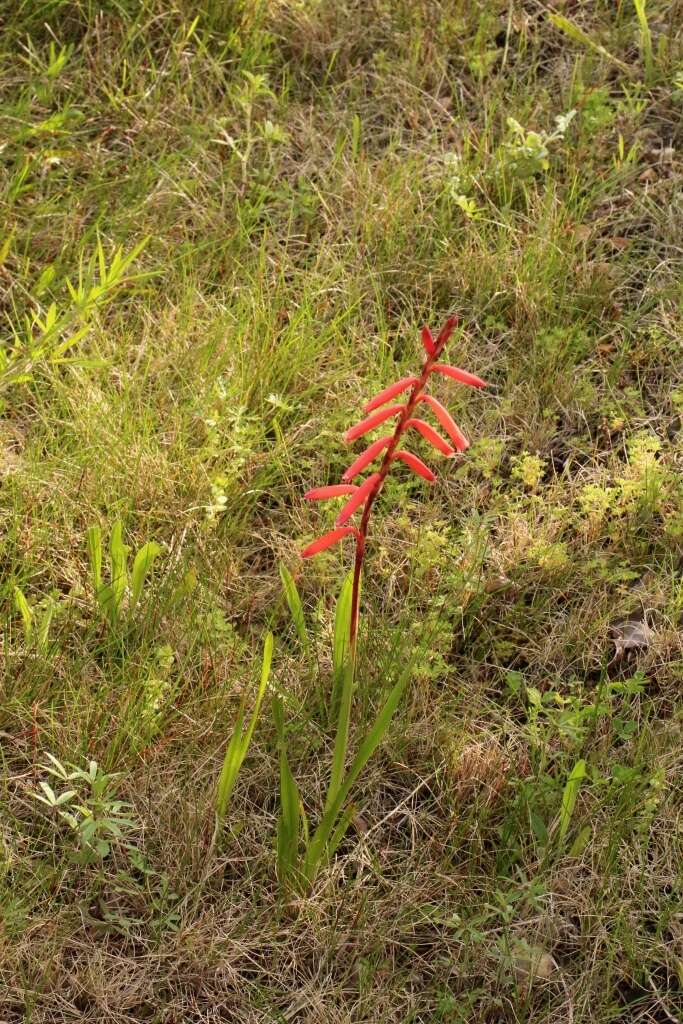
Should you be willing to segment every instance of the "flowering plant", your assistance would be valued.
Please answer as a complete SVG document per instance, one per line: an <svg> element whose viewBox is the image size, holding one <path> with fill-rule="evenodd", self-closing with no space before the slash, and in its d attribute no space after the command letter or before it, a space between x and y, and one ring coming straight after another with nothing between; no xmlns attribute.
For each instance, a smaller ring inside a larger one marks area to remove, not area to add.
<svg viewBox="0 0 683 1024"><path fill-rule="evenodd" d="M303 549L304 559L316 555L350 535L355 538L355 559L353 571L344 583L337 607L333 653L334 687L331 704L337 720L331 770L324 809L317 827L311 832L287 755L282 699L274 700L274 714L280 752L280 811L277 841L278 872L282 883L300 890L310 887L324 858L330 858L348 829L355 808L347 802L352 787L384 736L410 676L411 665L400 673L347 771L346 766L355 671L360 603L360 584L372 509L394 464L401 463L430 484L437 477L416 454L400 446L411 430L417 432L439 452L449 458L465 451L470 444L445 407L425 389L434 372L473 387L483 387L485 382L473 374L438 361L458 322L454 315L447 320L435 340L428 326L421 330L425 356L420 375L405 377L388 386L365 405L366 418L345 431L345 440L352 442L397 416L395 431L372 442L344 473L340 483L314 488L304 496L313 501L346 497L333 528ZM303 609L294 581L285 568L281 568L286 597L301 639L306 639ZM422 404L432 411L449 440L417 414ZM360 483L353 482L382 454L380 466ZM347 525L356 513L360 514L358 525ZM299 851L303 836L305 854L300 860ZM408 394L404 402L395 402L396 397Z"/></svg>

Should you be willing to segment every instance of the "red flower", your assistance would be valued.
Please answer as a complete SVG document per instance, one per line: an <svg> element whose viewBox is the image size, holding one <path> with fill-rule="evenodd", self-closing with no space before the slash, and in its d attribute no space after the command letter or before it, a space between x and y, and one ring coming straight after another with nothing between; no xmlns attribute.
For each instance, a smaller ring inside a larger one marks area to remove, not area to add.
<svg viewBox="0 0 683 1024"><path fill-rule="evenodd" d="M357 488L355 493L343 507L336 520L336 525L341 526L350 518L359 506L363 503L370 493L375 485L382 479L379 473L375 473L367 477L363 484Z"/></svg>
<svg viewBox="0 0 683 1024"><path fill-rule="evenodd" d="M401 460L406 464L417 474L429 482L433 482L437 479L435 474L430 470L420 458L407 451L402 450L395 452L393 458Z"/></svg>
<svg viewBox="0 0 683 1024"><path fill-rule="evenodd" d="M327 549L342 539L350 534L354 534L359 537L359 531L354 527L344 527L330 531L313 542L301 551L301 557L307 558Z"/></svg>
<svg viewBox="0 0 683 1024"><path fill-rule="evenodd" d="M379 439L371 444L354 462L346 471L341 478L345 481L350 481L368 465L391 441L392 437L390 435Z"/></svg>
<svg viewBox="0 0 683 1024"><path fill-rule="evenodd" d="M379 393L365 405L364 412L368 413L395 397L409 388L419 384L418 377L411 376L402 379L389 386Z"/></svg>

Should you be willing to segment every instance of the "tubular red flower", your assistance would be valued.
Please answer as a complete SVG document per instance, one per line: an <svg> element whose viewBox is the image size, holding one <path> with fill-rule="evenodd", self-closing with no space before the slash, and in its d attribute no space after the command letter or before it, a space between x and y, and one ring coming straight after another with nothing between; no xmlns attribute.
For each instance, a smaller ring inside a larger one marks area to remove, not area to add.
<svg viewBox="0 0 683 1024"><path fill-rule="evenodd" d="M421 336L423 345L428 356L433 356L436 351L435 343L431 332L428 326L424 325L422 329Z"/></svg>
<svg viewBox="0 0 683 1024"><path fill-rule="evenodd" d="M443 348L458 324L458 319L457 315L452 315L446 320L437 337L436 343L436 347L438 347L439 351Z"/></svg>
<svg viewBox="0 0 683 1024"><path fill-rule="evenodd" d="M444 455L451 456L455 453L451 447L428 423L418 418L412 418L407 422L406 427L412 427L418 430L421 435L439 451Z"/></svg>
<svg viewBox="0 0 683 1024"><path fill-rule="evenodd" d="M392 440L392 436L389 435L379 439L368 446L365 450L346 471L343 475L342 480L346 481L350 481L364 469Z"/></svg>
<svg viewBox="0 0 683 1024"><path fill-rule="evenodd" d="M355 493L343 507L335 522L337 526L342 526L353 514L359 506L363 503L377 483L381 478L380 473L373 473L358 487Z"/></svg>
<svg viewBox="0 0 683 1024"><path fill-rule="evenodd" d="M430 395L423 395L417 400L428 403L434 412L440 423L444 428L454 443L458 451L463 452L469 447L469 442L455 422L448 411L437 399Z"/></svg>
<svg viewBox="0 0 683 1024"><path fill-rule="evenodd" d="M345 441L352 441L356 439L396 414L403 411L404 405L396 404L377 412L347 430L344 435Z"/></svg>
<svg viewBox="0 0 683 1024"><path fill-rule="evenodd" d="M431 483L437 479L435 474L426 465L419 457L405 450L399 450L394 453L393 459L399 459L409 466L415 473Z"/></svg>
<svg viewBox="0 0 683 1024"><path fill-rule="evenodd" d="M364 408L364 412L368 413L389 401L397 395L403 392L419 383L418 377L411 376L402 379L389 386L379 393L366 404Z"/></svg>
<svg viewBox="0 0 683 1024"><path fill-rule="evenodd" d="M312 557L318 553L325 550L350 534L355 534L358 538L359 532L356 527L343 527L331 531L320 537L301 551L301 556L304 558Z"/></svg>
<svg viewBox="0 0 683 1024"><path fill-rule="evenodd" d="M336 485L324 486L312 489L305 493L304 498L307 500L322 500L347 495L354 493L357 489L356 485L342 484Z"/></svg>
<svg viewBox="0 0 683 1024"><path fill-rule="evenodd" d="M437 372L456 380L464 384L475 387L484 387L488 386L484 380L474 374L456 367L443 364L434 364L431 369L431 372Z"/></svg>

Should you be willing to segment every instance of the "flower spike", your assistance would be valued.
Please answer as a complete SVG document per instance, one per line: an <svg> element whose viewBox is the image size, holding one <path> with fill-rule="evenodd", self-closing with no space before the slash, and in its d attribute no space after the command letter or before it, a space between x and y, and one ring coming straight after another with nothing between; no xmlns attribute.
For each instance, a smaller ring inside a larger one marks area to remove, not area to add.
<svg viewBox="0 0 683 1024"><path fill-rule="evenodd" d="M434 447L443 454L447 456L452 456L455 452L448 443L427 423L423 420L418 418L411 418L405 426L412 427L418 430L421 435Z"/></svg>
<svg viewBox="0 0 683 1024"><path fill-rule="evenodd" d="M420 458L409 452L404 450L398 450L392 458L401 460L412 469L415 473L431 483L437 479L436 475L426 465Z"/></svg>
<svg viewBox="0 0 683 1024"><path fill-rule="evenodd" d="M360 532L354 527L343 527L331 531L320 537L301 551L301 557L306 558L311 557L325 550L350 534L354 534L358 537Z"/></svg>
<svg viewBox="0 0 683 1024"><path fill-rule="evenodd" d="M355 493L343 507L336 520L336 525L341 526L349 519L360 505L364 502L381 478L379 473L375 473L367 477L363 484L357 488Z"/></svg>
<svg viewBox="0 0 683 1024"><path fill-rule="evenodd" d="M432 372L437 372L469 386L478 387L484 387L488 386L486 382L474 374L456 367L443 364L434 364L432 367Z"/></svg>
<svg viewBox="0 0 683 1024"><path fill-rule="evenodd" d="M365 405L364 412L368 413L389 401L396 396L419 383L419 379L413 376L409 376L398 381L388 387L379 393Z"/></svg>
<svg viewBox="0 0 683 1024"><path fill-rule="evenodd" d="M395 461L401 461L420 477L430 482L437 479L431 469L417 456L399 447L407 430L412 427L437 450L448 457L466 449L469 443L443 405L424 392L431 373L436 372L473 387L483 387L486 383L475 375L461 369L438 362L446 343L457 327L458 318L452 315L444 323L436 338L426 325L421 332L422 343L426 354L420 375L402 378L381 391L365 404L366 418L348 429L344 435L348 442L354 441L392 417L399 416L394 432L371 443L344 473L340 484L314 488L305 495L310 500L349 496L336 518L336 528L316 540L302 551L302 557L310 557L352 534L357 538L351 598L349 637L350 658L355 661L360 602L360 584L371 510ZM454 448L429 424L415 415L420 401L427 402L456 448ZM384 453L379 469L371 474L358 486L349 482L357 476L382 452ZM344 525L356 511L362 510L358 527ZM403 404L385 404L407 393Z"/></svg>
<svg viewBox="0 0 683 1024"><path fill-rule="evenodd" d="M345 441L353 441L391 417L404 410L404 405L396 404L377 412L347 430L344 435Z"/></svg>
<svg viewBox="0 0 683 1024"><path fill-rule="evenodd" d="M350 481L368 465L391 442L392 436L388 435L372 443L354 462L344 473L342 479L344 481Z"/></svg>
<svg viewBox="0 0 683 1024"><path fill-rule="evenodd" d="M440 423L446 431L455 445L458 451L463 452L470 446L468 441L447 410L437 399L430 395L423 395L417 400L426 402L431 407Z"/></svg>

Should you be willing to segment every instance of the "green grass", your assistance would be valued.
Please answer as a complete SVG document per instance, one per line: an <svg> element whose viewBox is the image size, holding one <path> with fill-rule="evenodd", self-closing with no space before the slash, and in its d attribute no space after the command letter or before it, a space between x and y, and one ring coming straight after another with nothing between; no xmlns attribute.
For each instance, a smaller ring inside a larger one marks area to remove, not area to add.
<svg viewBox="0 0 683 1024"><path fill-rule="evenodd" d="M3 11L0 50L0 475L2 640L0 718L0 1019L4 1021L325 1021L381 1023L682 1021L683 1015L681 828L683 465L681 149L683 41L678 17L664 1L558 5L555 24L541 5L429 0L188 4L183 0L24 0ZM331 522L301 499L307 487L338 480L350 457L341 435L368 396L417 366L420 328L455 310L465 326L448 357L492 382L489 394L469 394L444 380L437 389L475 443L461 465L441 465L431 491L399 474L387 484L370 542L349 751L354 756L396 680L396 663L414 657L415 669L383 743L354 786L352 826L306 897L283 895L275 873L280 756L270 697L281 699L289 765L313 829L322 818L335 737L325 703L331 692L335 600L350 557L338 548L302 566L297 551ZM107 780L96 815L123 801L130 821L106 858L86 856L69 824L36 800L50 755L84 770L94 758ZM110 581L109 537L118 520L132 561L147 542L161 546L134 607L103 615L93 585L87 530L101 526L104 584ZM233 790L224 826L215 837L216 787L238 716L252 716L266 631L275 633L270 690ZM291 622L278 567L286 564L302 597L307 645ZM562 131L555 118L577 111Z"/></svg>

